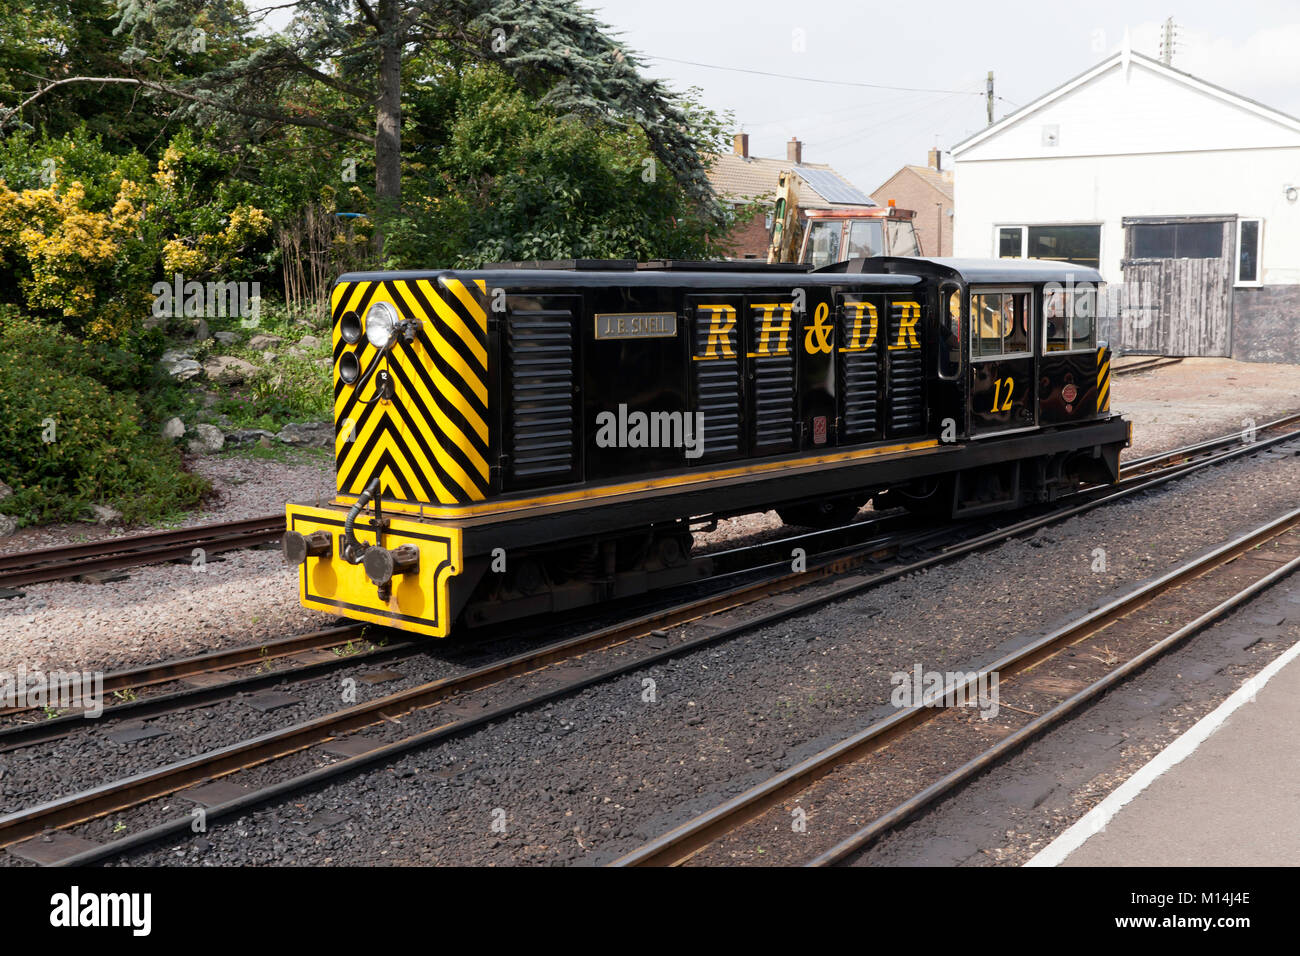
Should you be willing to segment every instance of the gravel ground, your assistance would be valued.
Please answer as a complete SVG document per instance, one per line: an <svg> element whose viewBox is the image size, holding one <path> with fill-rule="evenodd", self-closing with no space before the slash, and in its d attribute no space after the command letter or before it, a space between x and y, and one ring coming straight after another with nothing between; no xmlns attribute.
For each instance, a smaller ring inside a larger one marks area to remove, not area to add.
<svg viewBox="0 0 1300 956"><path fill-rule="evenodd" d="M1135 500L1099 510L1022 540L839 603L821 612L628 677L397 761L390 766L210 830L200 843L187 839L139 857L138 863L193 862L233 865L291 859L302 863L564 864L601 862L888 713L889 674L920 664L936 671L972 667L1123 590L1300 501L1300 474L1293 450L1219 468ZM308 835L306 823L318 812L347 818ZM1107 550L1107 571L1090 572L1096 547ZM655 680L656 701L644 701L645 678Z"/></svg>
<svg viewBox="0 0 1300 956"><path fill-rule="evenodd" d="M1243 429L1247 420L1260 424L1300 409L1300 366L1238 362L1222 358L1188 358L1177 364L1112 378L1112 407L1134 423L1134 443L1125 457L1139 457Z"/></svg>

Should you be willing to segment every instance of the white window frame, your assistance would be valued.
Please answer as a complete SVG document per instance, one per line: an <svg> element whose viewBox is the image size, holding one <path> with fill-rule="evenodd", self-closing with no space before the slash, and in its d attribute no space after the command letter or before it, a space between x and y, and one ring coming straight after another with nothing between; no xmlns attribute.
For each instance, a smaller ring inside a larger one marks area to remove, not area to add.
<svg viewBox="0 0 1300 956"><path fill-rule="evenodd" d="M1001 258L1000 247L1000 234L1003 229L1019 229L1021 238L1019 255L1011 258L1026 259L1027 247L1027 225L1005 224L1001 225L994 225L993 229L992 250L992 258Z"/></svg>
<svg viewBox="0 0 1300 956"><path fill-rule="evenodd" d="M1262 253L1263 249L1265 224L1263 217L1248 216L1238 218L1236 228L1236 241L1234 247L1236 253L1233 268L1234 287L1255 288L1262 286L1263 266ZM1242 226L1246 222L1254 222L1258 224L1256 251L1256 280L1240 280L1241 239Z"/></svg>
<svg viewBox="0 0 1300 956"><path fill-rule="evenodd" d="M993 228L992 251L992 258L1000 258L1000 231L1004 229L1019 229L1021 235L1020 254L1013 258L1028 259L1028 228L1064 226L1085 226L1099 228L1098 257L1098 271L1106 260L1106 225L1104 221L1090 220L1068 220L1066 221L1042 221L995 224Z"/></svg>
<svg viewBox="0 0 1300 956"><path fill-rule="evenodd" d="M1037 311L1032 286L989 286L977 285L968 288L966 301L967 305L966 310L970 327L969 352L972 364L1035 357L1032 329L1037 318ZM978 329L978 322L974 312L974 299L977 295L1023 293L1027 295L1028 318L1029 332L1026 337L1028 348L1018 352L976 357L974 347L975 333Z"/></svg>

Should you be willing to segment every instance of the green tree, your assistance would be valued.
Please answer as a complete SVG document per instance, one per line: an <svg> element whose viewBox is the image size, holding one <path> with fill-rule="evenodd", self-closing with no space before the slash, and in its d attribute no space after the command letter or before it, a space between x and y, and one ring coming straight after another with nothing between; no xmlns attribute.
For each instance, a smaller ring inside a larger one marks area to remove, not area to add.
<svg viewBox="0 0 1300 956"><path fill-rule="evenodd" d="M701 137L688 105L658 82L643 77L636 57L608 36L606 28L569 0L297 0L292 28L255 44L247 40L251 17L234 3L213 6L206 0L117 0L121 31L131 39L122 57L138 68L154 63L173 63L183 56L201 16L231 42L210 71L185 83L158 76L76 78L76 82L120 82L175 100L189 113L235 116L260 131L293 126L323 131L374 150L374 198L382 213L393 214L401 203L403 110L409 97L402 64L416 51L427 51L453 65L495 62L548 108L615 129L640 128L653 155L698 204L704 216L722 222L722 212L711 192L701 156L714 145ZM38 88L22 105L29 106L60 81ZM16 112L0 113L0 129Z"/></svg>

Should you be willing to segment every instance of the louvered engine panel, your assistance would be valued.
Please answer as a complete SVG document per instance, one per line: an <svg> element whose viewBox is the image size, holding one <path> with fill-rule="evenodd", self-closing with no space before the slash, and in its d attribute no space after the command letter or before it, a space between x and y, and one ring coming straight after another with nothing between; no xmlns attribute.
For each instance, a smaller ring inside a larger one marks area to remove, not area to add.
<svg viewBox="0 0 1300 956"><path fill-rule="evenodd" d="M838 393L841 397L841 415L840 440L844 443L871 441L879 437L880 348L877 339L877 321L873 307L862 303L846 302L839 309L839 340L842 344L838 352Z"/></svg>
<svg viewBox="0 0 1300 956"><path fill-rule="evenodd" d="M506 353L507 379L511 410L505 427L508 480L516 487L551 483L574 477L577 465L575 414L575 332L570 311L512 311L507 316Z"/></svg>
<svg viewBox="0 0 1300 956"><path fill-rule="evenodd" d="M925 422L923 349L920 340L922 329L919 306L913 302L892 302L889 307L887 348L888 374L886 401L886 420L889 437L913 435L923 431Z"/></svg>
<svg viewBox="0 0 1300 956"><path fill-rule="evenodd" d="M794 360L793 352L783 355L752 358L754 374L754 406L753 441L756 449L767 451L785 450L794 447L795 403Z"/></svg>
<svg viewBox="0 0 1300 956"><path fill-rule="evenodd" d="M734 328L728 346L722 347L715 341L710 349L710 318L705 307L697 309L693 326L693 355L691 361L696 411L703 414L703 438L704 457L732 457L741 452L743 398L741 360L735 344Z"/></svg>

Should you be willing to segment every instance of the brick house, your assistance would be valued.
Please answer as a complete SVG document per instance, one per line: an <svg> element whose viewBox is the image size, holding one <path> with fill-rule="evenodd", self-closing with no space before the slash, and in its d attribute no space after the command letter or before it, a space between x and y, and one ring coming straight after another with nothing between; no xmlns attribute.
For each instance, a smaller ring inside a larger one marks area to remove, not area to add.
<svg viewBox="0 0 1300 956"><path fill-rule="evenodd" d="M869 197L826 164L805 163L802 158L803 143L793 137L787 144L787 156L784 160L750 156L748 134L738 132L733 139L733 153L716 155L708 175L715 192L724 203L736 206L758 200L765 205L765 213L736 228L727 237L730 258L766 258L772 221L771 213L780 172L793 169L799 177L799 218L803 218L807 209L850 209L877 205Z"/></svg>
<svg viewBox="0 0 1300 956"><path fill-rule="evenodd" d="M928 256L953 256L954 198L953 175L951 171L941 169L941 152L937 149L930 149L928 166L906 165L872 193L871 197L877 205L886 205L891 198L899 208L913 210L915 214L914 224L923 252Z"/></svg>

